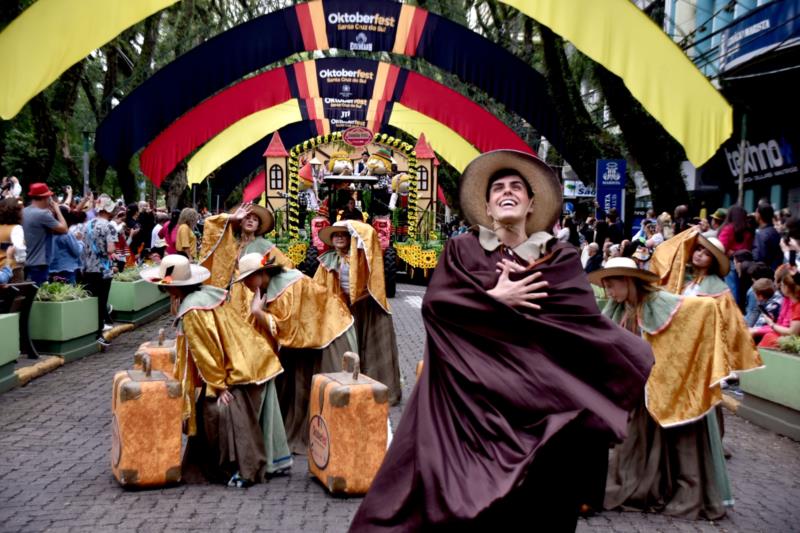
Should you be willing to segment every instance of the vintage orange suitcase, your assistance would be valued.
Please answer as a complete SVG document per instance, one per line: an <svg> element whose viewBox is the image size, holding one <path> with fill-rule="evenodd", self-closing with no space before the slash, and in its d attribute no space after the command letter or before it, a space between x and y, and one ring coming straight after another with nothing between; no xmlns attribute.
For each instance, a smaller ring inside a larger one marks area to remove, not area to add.
<svg viewBox="0 0 800 533"><path fill-rule="evenodd" d="M388 408L388 387L360 373L358 355L348 351L344 356L343 372L313 375L309 417L309 438L308 459L310 471L332 493L353 495L366 493L383 460L387 448Z"/></svg>
<svg viewBox="0 0 800 533"><path fill-rule="evenodd" d="M134 356L134 369L138 370L142 370L142 358L147 353L150 357L153 370L160 371L171 377L174 375L174 366L176 359L176 340L165 340L165 331L162 327L159 331L158 341L152 342L146 342L141 344Z"/></svg>
<svg viewBox="0 0 800 533"><path fill-rule="evenodd" d="M181 470L182 420L181 386L179 382L159 371L152 371L149 356L145 354L142 359L144 370L132 370L117 372L113 382L112 413L112 447L111 456L112 472L119 483L126 487L156 487L180 481Z"/></svg>

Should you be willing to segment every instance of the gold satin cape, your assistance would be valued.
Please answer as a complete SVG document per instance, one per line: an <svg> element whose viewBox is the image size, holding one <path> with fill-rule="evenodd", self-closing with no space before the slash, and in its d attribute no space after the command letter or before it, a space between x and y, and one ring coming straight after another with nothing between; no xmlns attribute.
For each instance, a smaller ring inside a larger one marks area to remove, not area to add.
<svg viewBox="0 0 800 533"><path fill-rule="evenodd" d="M267 300L265 311L272 315L276 323L277 334L273 336L257 324L256 329L271 341L278 344L274 347L276 351L283 347L295 349L323 349L353 326L354 320L349 310L342 300L331 294L328 290L297 270L292 269L272 277L267 290Z"/></svg>
<svg viewBox="0 0 800 533"><path fill-rule="evenodd" d="M341 287L339 279L339 267L343 259L334 251L325 252L319 259L320 265L313 279L317 283L325 287L351 305L364 298L371 297L390 315L391 311L386 295L383 262L383 257L377 233L370 225L356 221L349 220L344 222L348 228L351 236L351 241L348 259L350 267L349 294L345 294Z"/></svg>
<svg viewBox="0 0 800 533"><path fill-rule="evenodd" d="M257 252L270 257L277 264L290 269L294 267L292 263L279 248L269 241L259 236L244 247L239 241L233 230L230 214L221 214L210 217L205 220L201 246L199 263L211 272L209 279L204 283L224 289L230 289L230 303L246 319L250 314L250 305L253 295L242 283L230 284L239 275L238 266L238 259L245 254Z"/></svg>
<svg viewBox="0 0 800 533"><path fill-rule="evenodd" d="M182 412L184 420L188 422L187 435L196 434L195 399L196 389L205 381L207 395L213 396L233 385L260 384L272 379L283 371L277 356L270 344L248 323L242 320L234 308L224 303L228 292L214 287L204 286L199 290L187 296L181 304L178 316L177 358L175 376L181 381L183 402Z"/></svg>
<svg viewBox="0 0 800 533"><path fill-rule="evenodd" d="M646 383L645 403L649 413L661 427L677 426L699 420L721 401L720 382L730 374L730 368L725 353L725 343L717 324L721 320L719 307L709 298L677 296L661 290L650 295L639 310L636 320L644 338L651 344L655 359L655 364ZM620 325L626 321L626 306L612 301L602 310L604 314Z"/></svg>
<svg viewBox="0 0 800 533"><path fill-rule="evenodd" d="M732 372L740 372L763 368L763 362L743 317L730 291L726 288L719 290L722 286L719 279L700 280L701 291L698 296L712 296L719 310L717 325L719 329L718 334L725 346L725 354ZM674 294L682 294L687 278L690 274L691 255L696 244L698 232L696 229L689 229L665 241L655 248L650 261L649 269L660 276L662 288ZM706 286L715 288L706 292L702 289Z"/></svg>

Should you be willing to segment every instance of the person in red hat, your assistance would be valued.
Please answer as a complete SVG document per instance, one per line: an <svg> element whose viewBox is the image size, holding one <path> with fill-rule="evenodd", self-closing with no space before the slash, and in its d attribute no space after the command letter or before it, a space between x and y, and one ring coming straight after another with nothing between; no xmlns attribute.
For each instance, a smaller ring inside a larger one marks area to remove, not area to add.
<svg viewBox="0 0 800 533"><path fill-rule="evenodd" d="M68 227L65 220L53 198L53 193L45 183L32 183L27 194L31 201L23 211L23 229L28 251L24 270L27 279L40 285L48 280L49 273L49 265L51 258L51 240L53 234L62 234L67 233Z"/></svg>

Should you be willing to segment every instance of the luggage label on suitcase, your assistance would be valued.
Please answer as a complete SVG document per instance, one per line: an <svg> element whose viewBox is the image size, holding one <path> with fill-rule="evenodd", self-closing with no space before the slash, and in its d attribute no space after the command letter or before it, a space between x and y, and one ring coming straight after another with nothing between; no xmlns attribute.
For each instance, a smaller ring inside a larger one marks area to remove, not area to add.
<svg viewBox="0 0 800 533"><path fill-rule="evenodd" d="M150 479L140 479L140 470L133 468L120 468L123 458L123 437L117 412L128 402L140 400L143 395L143 384L157 382L163 383L165 395L168 400L174 400L179 402L181 395L181 384L160 371L153 372L149 355L145 353L142 358L143 370L131 370L119 372L114 377L114 392L112 406L112 443L111 456L112 470L119 483L124 487L133 486L156 486L180 481L181 474L180 459L180 425L177 425L177 453L175 464L164 469L163 473L157 481ZM147 454L151 450L136 450L131 452L135 460L141 459L142 453ZM176 418L180 420L180 403L176 403ZM157 444L169 444L163 442Z"/></svg>
<svg viewBox="0 0 800 533"><path fill-rule="evenodd" d="M385 431L388 415L388 389L385 385L359 373L360 369L358 355L348 352L344 355L343 372L317 375L313 377L312 390L316 388L310 413L309 428L309 467L312 474L318 478L331 493L361 494L365 493L382 461L386 448L387 435ZM363 413L371 405L379 410L369 409L373 414L364 418L354 418L355 413Z"/></svg>

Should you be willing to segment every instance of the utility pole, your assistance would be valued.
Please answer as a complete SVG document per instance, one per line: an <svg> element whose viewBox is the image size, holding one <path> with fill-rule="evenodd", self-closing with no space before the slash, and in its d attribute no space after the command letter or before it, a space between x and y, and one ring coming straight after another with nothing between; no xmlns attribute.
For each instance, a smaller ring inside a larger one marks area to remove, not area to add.
<svg viewBox="0 0 800 533"><path fill-rule="evenodd" d="M746 134L746 121L747 115L743 111L741 123L741 136L739 150L738 188L738 198L737 203L739 206L744 207L744 193L743 188L744 184L745 162L746 152L745 154Z"/></svg>

